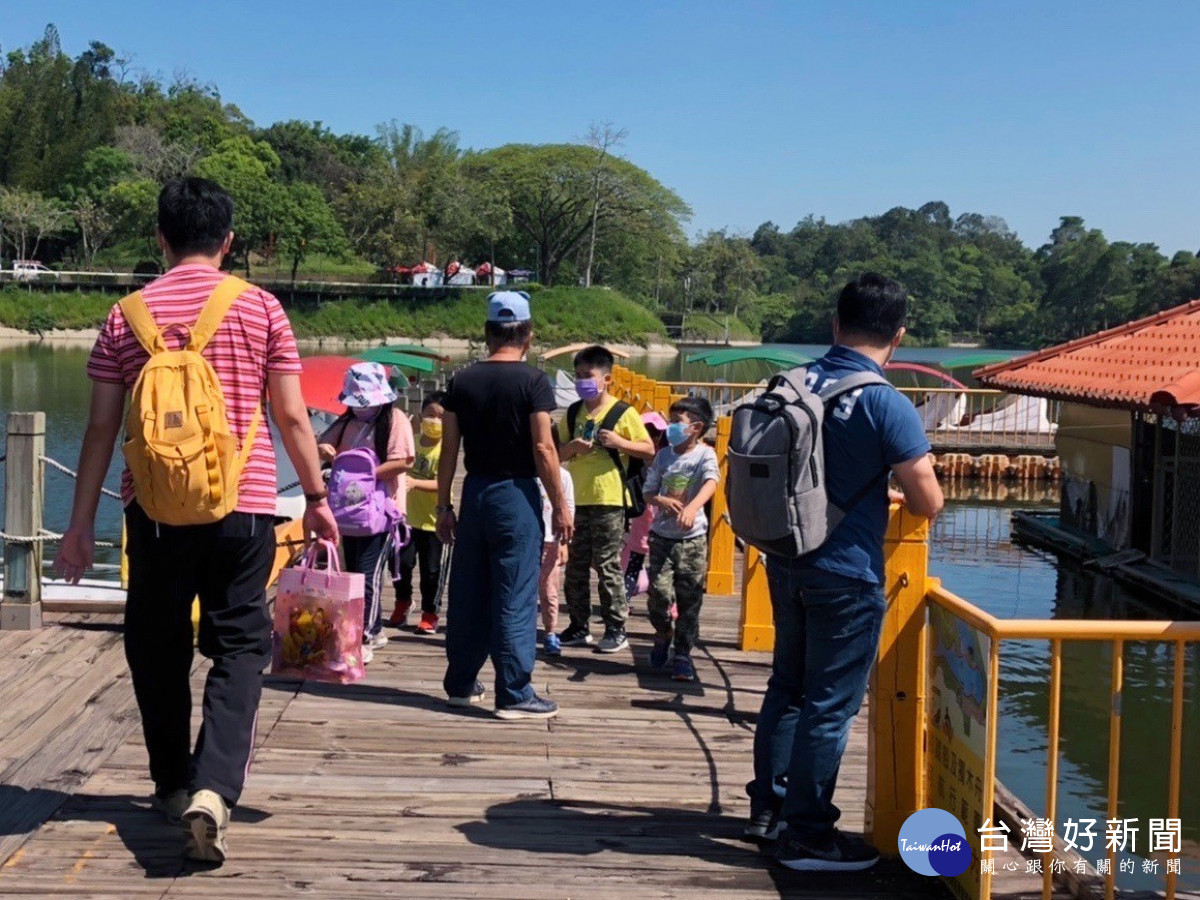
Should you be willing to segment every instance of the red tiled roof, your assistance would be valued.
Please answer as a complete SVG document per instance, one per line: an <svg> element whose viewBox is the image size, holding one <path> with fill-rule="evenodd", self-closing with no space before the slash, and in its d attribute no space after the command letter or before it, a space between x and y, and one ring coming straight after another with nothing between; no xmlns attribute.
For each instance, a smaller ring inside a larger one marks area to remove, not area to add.
<svg viewBox="0 0 1200 900"><path fill-rule="evenodd" d="M974 373L986 387L1101 406L1161 411L1176 407L1193 414L1200 414L1200 299L1115 328L1006 362L986 367Z"/></svg>

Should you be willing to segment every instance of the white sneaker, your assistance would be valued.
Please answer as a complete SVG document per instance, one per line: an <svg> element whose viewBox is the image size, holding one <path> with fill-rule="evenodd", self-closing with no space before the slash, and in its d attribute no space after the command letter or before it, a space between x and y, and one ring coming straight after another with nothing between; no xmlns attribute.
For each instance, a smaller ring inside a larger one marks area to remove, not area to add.
<svg viewBox="0 0 1200 900"><path fill-rule="evenodd" d="M363 664L366 665L373 661L373 650L370 643L365 643L362 647L361 655Z"/></svg>
<svg viewBox="0 0 1200 900"><path fill-rule="evenodd" d="M389 637L382 631L381 631L368 639L372 649L379 649L385 646L389 643Z"/></svg>
<svg viewBox="0 0 1200 900"><path fill-rule="evenodd" d="M194 794L187 809L183 814L183 823L189 834L186 855L190 859L208 862L223 863L227 856L226 833L230 815L228 807L220 796L211 790L203 789Z"/></svg>

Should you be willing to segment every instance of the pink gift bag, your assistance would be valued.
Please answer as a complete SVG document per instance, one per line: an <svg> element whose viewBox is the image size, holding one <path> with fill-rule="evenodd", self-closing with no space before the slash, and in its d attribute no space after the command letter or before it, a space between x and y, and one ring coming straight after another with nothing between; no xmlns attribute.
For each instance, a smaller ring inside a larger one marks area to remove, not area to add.
<svg viewBox="0 0 1200 900"><path fill-rule="evenodd" d="M280 573L274 611L274 632L272 673L341 684L356 682L365 676L363 663L364 575L341 572L336 546L323 540L311 545L298 565ZM318 551L322 547L326 550L327 562L325 570L317 567Z"/></svg>

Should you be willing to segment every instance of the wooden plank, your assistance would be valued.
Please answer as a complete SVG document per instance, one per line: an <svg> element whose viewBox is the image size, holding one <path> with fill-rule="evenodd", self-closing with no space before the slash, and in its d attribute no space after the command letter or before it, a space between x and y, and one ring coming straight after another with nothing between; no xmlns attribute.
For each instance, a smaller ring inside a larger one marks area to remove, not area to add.
<svg viewBox="0 0 1200 900"><path fill-rule="evenodd" d="M738 838L748 809L744 788L752 769L753 724L769 672L761 657L734 650L736 604L706 604L703 634L720 636L696 654L700 681L678 686L643 665L651 628L641 613L629 625L636 652L613 659L574 650L535 671L536 686L563 704L558 720L505 724L485 709L449 710L441 692L445 639L400 634L376 654L365 682L343 687L267 679L251 775L230 832L232 859L218 871L200 871L181 862L182 838L149 809L145 754L139 729L101 731L103 763L64 790L55 814L0 869L0 896L273 897L556 898L676 897L681 898L930 898L930 883L893 861L860 876L794 876ZM64 633L60 655L32 661L33 681L57 692L41 699L61 738L94 745L96 723L83 708L114 697L75 686L98 661L108 670L121 668L101 638ZM864 716L853 727L836 794L846 828L861 828L866 767ZM56 751L51 766L70 771L80 760ZM54 645L30 634L39 658ZM198 693L208 666L199 664L192 677ZM123 669L107 676L128 689ZM26 759L34 744L11 745ZM137 723L130 697L125 712ZM64 711L78 710L79 726ZM491 671L480 674L490 691Z"/></svg>

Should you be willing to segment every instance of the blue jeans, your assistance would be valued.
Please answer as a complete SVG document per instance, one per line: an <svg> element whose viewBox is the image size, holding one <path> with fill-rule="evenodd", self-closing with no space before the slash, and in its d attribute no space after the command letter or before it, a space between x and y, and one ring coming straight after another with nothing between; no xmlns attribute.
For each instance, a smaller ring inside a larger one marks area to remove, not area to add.
<svg viewBox="0 0 1200 900"><path fill-rule="evenodd" d="M457 523L449 585L446 638L447 668L443 683L449 697L470 695L482 666L490 654L495 672L495 703L497 708L512 706L533 698L531 679L536 656L536 622L538 607L538 586L543 538L540 497L535 478L497 479L469 474L464 481L460 517Z"/></svg>
<svg viewBox="0 0 1200 900"><path fill-rule="evenodd" d="M886 601L881 586L814 569L800 569L794 561L768 556L767 573L774 615L775 637L773 664L754 739L754 779L748 787L754 813L768 808L778 812L792 834L803 840L826 838L841 814L832 799L852 720L860 709L876 655Z"/></svg>

